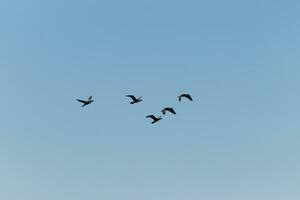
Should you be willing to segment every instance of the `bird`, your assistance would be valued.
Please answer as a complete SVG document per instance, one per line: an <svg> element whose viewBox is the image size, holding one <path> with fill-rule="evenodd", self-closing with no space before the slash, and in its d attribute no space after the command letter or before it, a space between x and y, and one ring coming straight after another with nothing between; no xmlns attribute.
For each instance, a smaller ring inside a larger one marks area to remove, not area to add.
<svg viewBox="0 0 300 200"><path fill-rule="evenodd" d="M161 111L163 114L164 115L166 114L166 110L167 111L175 115L176 115L176 114L175 110L171 107L167 107L165 108Z"/></svg>
<svg viewBox="0 0 300 200"><path fill-rule="evenodd" d="M184 97L190 100L191 101L193 101L193 99L190 94L181 94L179 97L178 95L179 103L183 97Z"/></svg>
<svg viewBox="0 0 300 200"><path fill-rule="evenodd" d="M156 117L153 115L149 115L145 118L151 118L153 121L150 123L153 124L163 119L162 118L161 116L157 117Z"/></svg>
<svg viewBox="0 0 300 200"><path fill-rule="evenodd" d="M126 97L128 97L132 99L132 102L129 103L132 104L138 103L142 101L143 101L142 98L143 97L139 97L137 98L133 95L126 95Z"/></svg>
<svg viewBox="0 0 300 200"><path fill-rule="evenodd" d="M91 96L86 100L77 99L78 102L83 103L82 107L83 107L95 101L93 99L92 101L92 96Z"/></svg>

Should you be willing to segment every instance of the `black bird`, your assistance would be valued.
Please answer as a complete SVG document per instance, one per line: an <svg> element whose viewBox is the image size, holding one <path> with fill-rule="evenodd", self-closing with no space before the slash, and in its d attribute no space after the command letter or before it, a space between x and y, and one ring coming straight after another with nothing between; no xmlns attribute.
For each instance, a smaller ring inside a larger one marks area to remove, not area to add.
<svg viewBox="0 0 300 200"><path fill-rule="evenodd" d="M95 101L93 99L92 101L92 96L91 96L86 100L77 99L78 102L83 103L82 107L83 107Z"/></svg>
<svg viewBox="0 0 300 200"><path fill-rule="evenodd" d="M166 114L166 110L167 111L175 115L176 115L176 113L174 109L170 107L168 107L164 108L161 112L163 113L164 116Z"/></svg>
<svg viewBox="0 0 300 200"><path fill-rule="evenodd" d="M153 115L149 115L145 118L151 118L153 121L150 123L153 124L163 119L162 118L161 116L157 117L156 117Z"/></svg>
<svg viewBox="0 0 300 200"><path fill-rule="evenodd" d="M126 95L126 97L128 97L132 99L132 102L129 103L132 104L138 103L142 101L143 101L142 98L143 97L139 97L137 98L133 95Z"/></svg>
<svg viewBox="0 0 300 200"><path fill-rule="evenodd" d="M179 99L179 103L183 97L184 97L190 100L190 101L194 101L193 100L190 94L180 94L182 95L178 96Z"/></svg>

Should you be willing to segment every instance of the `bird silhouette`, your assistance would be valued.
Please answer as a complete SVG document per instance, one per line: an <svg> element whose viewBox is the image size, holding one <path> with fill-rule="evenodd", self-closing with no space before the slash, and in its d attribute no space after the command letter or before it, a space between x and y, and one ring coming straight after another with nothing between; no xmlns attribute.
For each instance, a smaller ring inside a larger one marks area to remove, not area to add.
<svg viewBox="0 0 300 200"><path fill-rule="evenodd" d="M95 101L93 99L92 101L92 96L91 96L86 100L77 99L77 101L83 104L82 107L86 106Z"/></svg>
<svg viewBox="0 0 300 200"><path fill-rule="evenodd" d="M162 115L166 115L166 113L167 111L175 115L176 115L176 113L174 109L170 107L168 107L164 108L161 112L164 114Z"/></svg>
<svg viewBox="0 0 300 200"><path fill-rule="evenodd" d="M129 103L132 104L138 103L142 101L143 101L142 98L143 97L139 97L137 98L133 95L126 95L126 97L128 97L132 99L132 102Z"/></svg>
<svg viewBox="0 0 300 200"><path fill-rule="evenodd" d="M149 115L145 118L151 118L153 121L150 123L153 124L163 119L162 118L161 116L157 117L156 117L153 115Z"/></svg>
<svg viewBox="0 0 300 200"><path fill-rule="evenodd" d="M181 101L183 97L189 99L191 101L193 101L193 99L190 94L180 94L182 95L178 96L179 102Z"/></svg>

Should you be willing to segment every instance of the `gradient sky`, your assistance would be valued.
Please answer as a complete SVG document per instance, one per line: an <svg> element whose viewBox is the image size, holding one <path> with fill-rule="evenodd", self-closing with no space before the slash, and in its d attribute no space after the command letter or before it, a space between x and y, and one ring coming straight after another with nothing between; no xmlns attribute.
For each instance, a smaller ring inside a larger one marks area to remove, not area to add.
<svg viewBox="0 0 300 200"><path fill-rule="evenodd" d="M300 122L300 95L299 91L300 79L300 2L295 0L253 0L249 1L233 0L189 1L167 0L113 0L109 1L91 0L80 1L76 0L1 0L0 5L0 88L1 92L0 133L0 199L11 200L199 200L300 200ZM179 115L167 117L153 126L145 116L149 114L158 114L163 106L174 106ZM96 102L82 109L75 98L84 98L93 94ZM194 96L195 102L177 102L177 94L187 91ZM145 102L130 106L127 94L142 95Z"/></svg>

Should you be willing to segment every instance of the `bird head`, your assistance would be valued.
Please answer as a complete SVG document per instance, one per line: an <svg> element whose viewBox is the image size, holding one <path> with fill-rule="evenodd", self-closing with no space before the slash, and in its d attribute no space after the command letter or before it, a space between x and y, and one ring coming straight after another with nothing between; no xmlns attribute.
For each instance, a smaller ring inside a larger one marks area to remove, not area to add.
<svg viewBox="0 0 300 200"><path fill-rule="evenodd" d="M178 100L181 101L182 96L178 96Z"/></svg>

